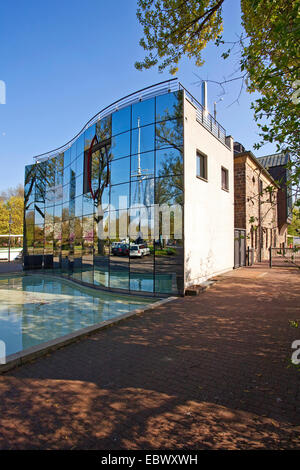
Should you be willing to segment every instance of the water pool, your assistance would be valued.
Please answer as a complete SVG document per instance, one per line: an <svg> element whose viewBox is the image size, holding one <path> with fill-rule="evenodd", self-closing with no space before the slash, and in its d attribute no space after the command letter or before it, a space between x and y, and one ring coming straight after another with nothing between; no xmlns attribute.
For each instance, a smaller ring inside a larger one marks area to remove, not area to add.
<svg viewBox="0 0 300 470"><path fill-rule="evenodd" d="M103 322L139 308L143 308L159 299L150 299L134 296L103 292L88 288L81 287L62 279L41 275L13 275L5 277L0 276L0 340L6 344L6 355L14 354L47 341L62 337L77 330Z"/></svg>

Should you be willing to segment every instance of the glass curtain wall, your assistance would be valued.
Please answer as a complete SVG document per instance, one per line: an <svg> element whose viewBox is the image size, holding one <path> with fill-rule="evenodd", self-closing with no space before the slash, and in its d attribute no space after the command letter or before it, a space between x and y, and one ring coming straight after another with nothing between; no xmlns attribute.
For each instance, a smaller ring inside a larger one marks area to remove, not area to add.
<svg viewBox="0 0 300 470"><path fill-rule="evenodd" d="M93 124L73 144L68 150L49 160L25 167L25 199L24 254L28 261L27 268L51 268L65 275L83 282L114 289L170 294L182 293L183 289L183 98L182 91L162 95L130 105Z"/></svg>

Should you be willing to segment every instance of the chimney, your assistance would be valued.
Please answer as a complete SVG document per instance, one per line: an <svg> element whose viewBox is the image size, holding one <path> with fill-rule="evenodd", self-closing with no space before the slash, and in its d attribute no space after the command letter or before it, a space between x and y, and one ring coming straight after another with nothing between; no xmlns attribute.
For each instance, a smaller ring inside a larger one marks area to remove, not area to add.
<svg viewBox="0 0 300 470"><path fill-rule="evenodd" d="M234 143L234 153L241 153L245 152L245 147L240 143L236 141Z"/></svg>
<svg viewBox="0 0 300 470"><path fill-rule="evenodd" d="M203 107L207 112L207 83L206 81L202 81L202 103Z"/></svg>

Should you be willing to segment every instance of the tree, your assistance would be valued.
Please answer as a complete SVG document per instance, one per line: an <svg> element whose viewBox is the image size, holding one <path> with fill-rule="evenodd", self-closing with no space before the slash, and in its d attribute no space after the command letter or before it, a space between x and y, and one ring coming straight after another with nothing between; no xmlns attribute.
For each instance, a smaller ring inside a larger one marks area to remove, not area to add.
<svg viewBox="0 0 300 470"><path fill-rule="evenodd" d="M298 186L300 178L299 145L299 136L298 125L300 114L300 82L299 78L300 58L300 43L297 37L300 28L298 18L299 4L297 0L241 0L242 16L241 21L246 33L236 41L230 44L230 48L221 55L226 59L238 44L240 51L240 75L218 83L222 86L229 81L238 79L247 84L248 92L258 91L262 96L252 104L255 121L266 120L267 124L259 122L261 141L256 143L256 148L260 147L266 142L277 142L277 151L289 151L291 156L289 167L291 171L291 183ZM222 37L222 5L225 0L138 0L137 17L143 27L144 35L140 42L147 54L144 60L135 64L136 68L140 70L158 65L159 72L168 67L172 74L176 73L180 59L184 55L194 59L197 66L201 66L203 62L201 53L209 41L215 41L215 45L226 44Z"/></svg>
<svg viewBox="0 0 300 470"><path fill-rule="evenodd" d="M159 72L168 67L173 75L178 69L178 62L185 53L190 58L194 58L198 66L203 64L201 53L209 41L215 40L220 36L222 29L221 6L225 0L138 0L137 17L144 29L144 33L145 37L140 40L140 45L149 53L142 63L137 61L135 65L137 69L149 68L158 64Z"/></svg>
<svg viewBox="0 0 300 470"><path fill-rule="evenodd" d="M300 210L299 208L295 206L293 209L292 218L292 222L288 228L288 234L293 236L297 236L300 237Z"/></svg>
<svg viewBox="0 0 300 470"><path fill-rule="evenodd" d="M5 191L1 191L0 196L0 201L6 201L12 196L17 196L23 198L24 196L24 189L22 185L20 184L15 187L11 188L9 188Z"/></svg>
<svg viewBox="0 0 300 470"><path fill-rule="evenodd" d="M288 166L291 170L291 182L298 186L300 177L299 144L299 128L300 106L299 101L296 97L296 93L299 86L300 49L298 37L300 27L298 15L299 11L299 2L282 0L266 0L262 1L242 0L242 6L243 12L242 21L248 40L242 51L241 68L246 71L249 82L248 90L261 92L262 97L256 100L252 105L255 120L259 121L263 117L267 119L268 124L259 123L261 140L254 147L259 148L266 142L277 142L277 151L288 149L291 155L291 162Z"/></svg>
<svg viewBox="0 0 300 470"><path fill-rule="evenodd" d="M17 196L11 196L4 201L0 199L0 235L9 235L9 216L11 215L12 222L11 225L11 234L23 234L23 224L24 202L23 197ZM3 238L0 242L3 240L6 244L8 239Z"/></svg>
<svg viewBox="0 0 300 470"><path fill-rule="evenodd" d="M1 200L0 201L0 234L4 235L8 234L9 230L9 223L8 225L9 219L9 211L6 203Z"/></svg>

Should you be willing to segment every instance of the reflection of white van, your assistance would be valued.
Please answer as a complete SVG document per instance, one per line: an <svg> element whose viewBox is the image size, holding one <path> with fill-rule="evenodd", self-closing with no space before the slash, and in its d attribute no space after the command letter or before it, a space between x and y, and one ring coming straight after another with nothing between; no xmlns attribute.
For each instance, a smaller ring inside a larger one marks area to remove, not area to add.
<svg viewBox="0 0 300 470"><path fill-rule="evenodd" d="M130 244L129 256L132 257L142 257L146 255L150 255L150 249L146 246L142 244L132 244L131 246Z"/></svg>

